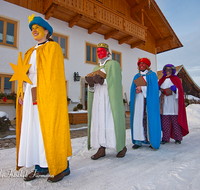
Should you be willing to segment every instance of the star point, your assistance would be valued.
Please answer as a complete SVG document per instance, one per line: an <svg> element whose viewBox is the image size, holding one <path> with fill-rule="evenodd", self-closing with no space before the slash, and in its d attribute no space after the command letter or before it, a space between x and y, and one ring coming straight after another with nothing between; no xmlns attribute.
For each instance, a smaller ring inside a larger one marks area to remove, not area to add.
<svg viewBox="0 0 200 190"><path fill-rule="evenodd" d="M13 64L14 63L9 63L11 66L14 72L13 76L11 77L10 81L14 81L17 80L18 82L18 86L20 90L21 95L23 98L23 81L28 83L32 84L32 83L27 74L28 71L31 65L32 64L24 65L22 63L22 52L19 52L18 60L17 65Z"/></svg>

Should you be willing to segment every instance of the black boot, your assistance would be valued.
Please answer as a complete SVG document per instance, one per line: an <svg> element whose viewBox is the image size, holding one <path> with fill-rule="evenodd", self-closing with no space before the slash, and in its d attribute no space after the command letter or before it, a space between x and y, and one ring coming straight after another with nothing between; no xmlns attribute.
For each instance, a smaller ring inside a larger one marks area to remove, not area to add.
<svg viewBox="0 0 200 190"><path fill-rule="evenodd" d="M123 149L123 151L122 149L119 153L118 151L118 154L115 156L120 158L124 157L127 151L126 145Z"/></svg>
<svg viewBox="0 0 200 190"><path fill-rule="evenodd" d="M175 144L181 144L181 141L177 140L175 140Z"/></svg>
<svg viewBox="0 0 200 190"><path fill-rule="evenodd" d="M140 145L135 144L131 147L134 149L137 149L141 147Z"/></svg>
<svg viewBox="0 0 200 190"><path fill-rule="evenodd" d="M100 158L105 156L106 154L105 155L105 150L106 148L101 146L98 150L97 153L92 156L91 159L96 160Z"/></svg>
<svg viewBox="0 0 200 190"><path fill-rule="evenodd" d="M167 141L163 140L162 139L161 144L164 144L169 143Z"/></svg>

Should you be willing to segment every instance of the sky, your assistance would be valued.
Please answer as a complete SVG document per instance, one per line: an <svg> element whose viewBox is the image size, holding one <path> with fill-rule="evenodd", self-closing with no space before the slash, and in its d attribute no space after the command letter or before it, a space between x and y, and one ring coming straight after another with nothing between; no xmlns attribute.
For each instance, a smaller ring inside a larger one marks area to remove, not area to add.
<svg viewBox="0 0 200 190"><path fill-rule="evenodd" d="M155 0L164 15L174 31L179 39L183 45L183 47L168 51L168 52L161 53L157 55L157 62L158 70L161 70L165 64L172 64L176 66L183 65L196 84L200 87L200 0Z"/></svg>

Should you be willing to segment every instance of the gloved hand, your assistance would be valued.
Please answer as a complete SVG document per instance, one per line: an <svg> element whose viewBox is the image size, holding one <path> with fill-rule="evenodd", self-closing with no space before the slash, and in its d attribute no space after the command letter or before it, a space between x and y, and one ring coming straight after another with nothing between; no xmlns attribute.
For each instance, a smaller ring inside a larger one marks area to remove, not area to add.
<svg viewBox="0 0 200 190"><path fill-rule="evenodd" d="M94 82L93 77L87 77L86 75L85 79L88 83L90 87L94 87Z"/></svg>
<svg viewBox="0 0 200 190"><path fill-rule="evenodd" d="M174 85L173 85L170 87L173 92L176 92L176 88L178 88Z"/></svg>
<svg viewBox="0 0 200 190"><path fill-rule="evenodd" d="M104 82L104 79L99 75L96 74L93 78L93 79L95 83L99 83L101 86Z"/></svg>

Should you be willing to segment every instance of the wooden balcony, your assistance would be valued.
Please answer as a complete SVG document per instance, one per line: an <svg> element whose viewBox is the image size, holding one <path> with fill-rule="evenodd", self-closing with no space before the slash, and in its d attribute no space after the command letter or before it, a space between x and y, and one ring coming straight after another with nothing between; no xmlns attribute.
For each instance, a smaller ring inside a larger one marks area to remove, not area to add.
<svg viewBox="0 0 200 190"><path fill-rule="evenodd" d="M69 23L69 27L73 27L75 25L87 29L89 34L95 32L105 36L103 37L106 39L112 38L118 41L119 44L125 43L129 44L133 48L146 41L147 33L147 28L141 24L133 20L128 18L121 14L97 2L90 0L44 0L44 6L43 15L44 13L47 20L52 16L58 19Z"/></svg>

